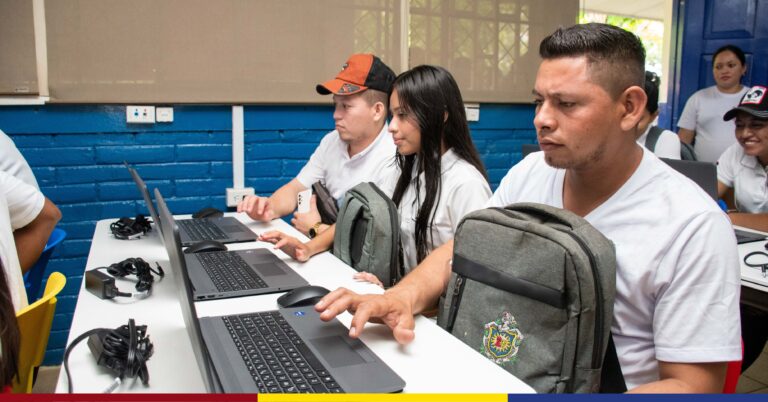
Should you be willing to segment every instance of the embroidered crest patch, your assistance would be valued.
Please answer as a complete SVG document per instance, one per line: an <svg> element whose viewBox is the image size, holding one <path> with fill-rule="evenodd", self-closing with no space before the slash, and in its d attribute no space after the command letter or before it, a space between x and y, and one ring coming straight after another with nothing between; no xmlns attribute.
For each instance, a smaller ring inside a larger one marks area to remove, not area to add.
<svg viewBox="0 0 768 402"><path fill-rule="evenodd" d="M508 312L504 312L498 320L485 324L484 330L482 353L491 360L500 365L515 360L521 344L524 338L513 316Z"/></svg>
<svg viewBox="0 0 768 402"><path fill-rule="evenodd" d="M765 96L766 88L761 86L754 86L746 93L741 103L744 104L760 104L764 96Z"/></svg>

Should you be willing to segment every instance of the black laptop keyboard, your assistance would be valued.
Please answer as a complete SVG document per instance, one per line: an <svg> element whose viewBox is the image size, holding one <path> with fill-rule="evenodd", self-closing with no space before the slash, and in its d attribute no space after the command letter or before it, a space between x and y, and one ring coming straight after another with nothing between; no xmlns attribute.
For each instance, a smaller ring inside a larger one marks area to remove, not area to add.
<svg viewBox="0 0 768 402"><path fill-rule="evenodd" d="M225 239L228 237L219 227L205 219L186 219L177 221L179 225L188 235L190 239L194 241L201 240L212 240Z"/></svg>
<svg viewBox="0 0 768 402"><path fill-rule="evenodd" d="M219 291L232 291L256 289L268 287L266 283L246 262L242 257L234 252L212 252L198 253L194 254L198 259L214 284Z"/></svg>
<svg viewBox="0 0 768 402"><path fill-rule="evenodd" d="M276 311L222 317L260 393L339 393L344 392L326 369L296 333L288 322Z"/></svg>

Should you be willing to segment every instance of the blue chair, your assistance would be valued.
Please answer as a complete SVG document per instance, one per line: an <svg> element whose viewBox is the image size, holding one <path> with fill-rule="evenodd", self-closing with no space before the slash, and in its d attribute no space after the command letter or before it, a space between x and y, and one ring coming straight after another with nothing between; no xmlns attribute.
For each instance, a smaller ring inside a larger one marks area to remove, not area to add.
<svg viewBox="0 0 768 402"><path fill-rule="evenodd" d="M55 227L49 238L44 249L39 258L30 270L25 273L24 278L26 291L29 304L33 303L38 299L40 292L44 273L46 269L47 263L55 247L61 243L66 238L66 231Z"/></svg>

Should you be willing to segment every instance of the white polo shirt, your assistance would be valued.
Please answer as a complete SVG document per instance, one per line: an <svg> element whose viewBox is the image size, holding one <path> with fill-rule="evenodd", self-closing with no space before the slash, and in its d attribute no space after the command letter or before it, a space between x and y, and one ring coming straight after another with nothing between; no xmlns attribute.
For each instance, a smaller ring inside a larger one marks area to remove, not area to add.
<svg viewBox="0 0 768 402"><path fill-rule="evenodd" d="M617 261L616 293L612 331L620 363L628 388L659 380L658 361L686 363L737 361L741 356L739 301L740 295L740 270L735 238L730 222L714 201L698 185L672 169L649 151L643 148L643 159L633 175L607 200L588 214L585 219L615 244ZM531 154L512 168L502 181L487 206L503 206L516 202L536 202L562 208L565 169L556 169L546 164L543 151Z"/></svg>
<svg viewBox="0 0 768 402"><path fill-rule="evenodd" d="M362 182L372 182L379 184L381 179L389 176L392 171L396 170L395 154L396 150L392 137L388 132L388 126L385 124L381 131L373 142L361 152L350 158L348 151L348 144L341 140L336 129L326 135L296 178L301 184L308 188L317 181L322 181L340 206L346 191Z"/></svg>
<svg viewBox="0 0 768 402"><path fill-rule="evenodd" d="M19 260L13 235L14 231L27 225L36 218L44 206L45 198L38 190L4 171L0 171L0 256L12 296L15 310L18 311L28 304Z"/></svg>
<svg viewBox="0 0 768 402"><path fill-rule="evenodd" d="M742 212L753 213L768 213L768 175L765 168L761 165L756 157L745 154L741 145L737 143L731 146L723 153L718 161L717 171L718 181L727 186L734 189L734 197L737 209Z"/></svg>
<svg viewBox="0 0 768 402"><path fill-rule="evenodd" d="M29 165L12 140L0 129L0 171L5 171L39 190L37 181Z"/></svg>
<svg viewBox="0 0 768 402"><path fill-rule="evenodd" d="M441 182L440 195L435 204L436 210L432 230L427 236L427 240L432 240L427 247L430 252L453 238L458 225L461 220L467 213L482 208L491 195L490 188L485 178L473 165L461 158L451 149L441 156ZM400 220L400 232L406 274L418 265L415 237L415 231L416 219L419 209L425 198L425 180L423 171L419 176L420 182L420 189L417 202L416 183L416 172L414 168L411 182L404 193L398 208ZM383 182L382 190L391 198L399 176L399 169Z"/></svg>
<svg viewBox="0 0 768 402"><path fill-rule="evenodd" d="M734 134L735 126L733 121L723 121L723 115L732 108L738 105L741 98L750 88L745 86L738 93L730 94L722 93L715 85L698 91L688 99L678 122L678 127L695 131L695 140L694 149L697 159L701 161L716 162L721 154L732 144L736 142Z"/></svg>

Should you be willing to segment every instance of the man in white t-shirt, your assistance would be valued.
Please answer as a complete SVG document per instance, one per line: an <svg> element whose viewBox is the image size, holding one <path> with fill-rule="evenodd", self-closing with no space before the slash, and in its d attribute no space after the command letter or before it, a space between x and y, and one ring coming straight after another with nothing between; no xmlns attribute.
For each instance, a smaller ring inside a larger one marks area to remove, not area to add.
<svg viewBox="0 0 768 402"><path fill-rule="evenodd" d="M267 221L287 215L296 209L298 193L309 188L317 181L324 183L333 198L340 202L348 189L364 181L377 182L380 177L386 177L395 167L394 158L396 151L394 143L387 131L386 120L388 112L388 93L395 78L395 73L373 54L356 54L351 56L335 79L317 85L316 90L323 95L332 94L335 108L333 116L336 129L325 136L297 177L279 189L269 197L249 196L238 204L238 212L245 212L254 220ZM320 221L313 196L310 213L294 213L293 225L303 233L313 236L327 228Z"/></svg>
<svg viewBox="0 0 768 402"><path fill-rule="evenodd" d="M648 98L645 111L638 125L638 130L639 136L637 139L638 144L647 148L660 158L677 159L681 159L681 145L680 140L677 134L668 130L655 129L661 132L653 139L649 140L650 133L653 128L653 123L657 118L659 114L658 106L659 88L659 78L654 72L646 71L645 74L644 89Z"/></svg>
<svg viewBox="0 0 768 402"><path fill-rule="evenodd" d="M542 152L533 154L511 169L487 205L495 206L524 201L538 202L564 208L584 217L617 245L617 291L612 329L619 359L629 390L636 392L722 392L727 362L741 357L738 307L740 284L736 242L728 221L714 202L694 184L635 143L637 127L647 99L643 89L644 51L638 37L619 28L602 24L588 24L559 29L540 44L542 59L533 91L537 107L534 122ZM354 313L349 336L358 337L368 319L379 319L392 328L396 341L407 344L415 337L413 315L433 306L445 289L449 278L453 245L451 241L435 251L397 285L381 295L359 295L341 288L324 297L315 307L326 321L346 310Z"/></svg>
<svg viewBox="0 0 768 402"><path fill-rule="evenodd" d="M4 171L16 177L39 190L37 181L29 165L12 140L0 129L0 171Z"/></svg>
<svg viewBox="0 0 768 402"><path fill-rule="evenodd" d="M12 294L14 305L17 311L27 305L27 300L22 276L34 263L39 257L50 234L61 216L57 207L34 187L3 171L0 171L0 254Z"/></svg>

